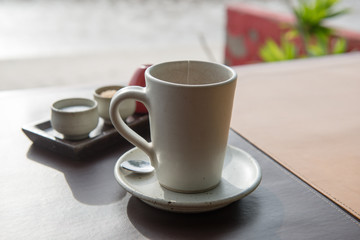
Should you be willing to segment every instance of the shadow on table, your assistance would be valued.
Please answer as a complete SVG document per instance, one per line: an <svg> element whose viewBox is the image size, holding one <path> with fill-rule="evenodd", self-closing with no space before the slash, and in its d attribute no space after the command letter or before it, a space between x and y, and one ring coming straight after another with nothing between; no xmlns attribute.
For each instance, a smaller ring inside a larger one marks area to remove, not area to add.
<svg viewBox="0 0 360 240"><path fill-rule="evenodd" d="M152 239L219 239L223 238L228 239L265 239L270 240L275 239L279 239L278 232L283 220L283 208L281 203L278 198L266 189L260 187L254 193L224 208L209 212L192 214L174 213L161 210L151 207L144 203L136 197L131 197L128 204L127 212L129 219L137 230L147 238Z"/></svg>
<svg viewBox="0 0 360 240"><path fill-rule="evenodd" d="M133 146L129 144L120 148L113 148L83 160L77 161L64 157L32 144L27 153L27 158L39 163L57 170L63 173L75 199L82 203L90 205L105 205L120 201L126 194L126 191L119 186L114 177L113 171L117 159L126 151Z"/></svg>

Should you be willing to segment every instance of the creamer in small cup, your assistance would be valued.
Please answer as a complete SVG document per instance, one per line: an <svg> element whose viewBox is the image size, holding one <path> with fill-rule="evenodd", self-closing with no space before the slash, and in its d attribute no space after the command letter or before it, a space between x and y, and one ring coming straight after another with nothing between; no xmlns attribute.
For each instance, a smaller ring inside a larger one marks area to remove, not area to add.
<svg viewBox="0 0 360 240"><path fill-rule="evenodd" d="M84 139L88 137L90 132L95 129L98 123L99 116L97 110L97 104L94 100L83 98L69 98L57 101L52 105L51 110L51 125L55 130L63 135L65 139L74 140L79 140Z"/></svg>
<svg viewBox="0 0 360 240"><path fill-rule="evenodd" d="M175 192L195 193L209 190L217 186L220 182L227 143L235 88L237 76L234 70L224 65L214 63L197 61L179 61L175 62L167 62L151 66L145 71L146 87L131 86L120 89L112 99L110 107L110 116L113 124L120 134L142 150L149 156L159 182L164 187ZM151 138L153 142L148 142L137 134L126 125L118 113L119 104L128 98L143 102L149 112Z"/></svg>

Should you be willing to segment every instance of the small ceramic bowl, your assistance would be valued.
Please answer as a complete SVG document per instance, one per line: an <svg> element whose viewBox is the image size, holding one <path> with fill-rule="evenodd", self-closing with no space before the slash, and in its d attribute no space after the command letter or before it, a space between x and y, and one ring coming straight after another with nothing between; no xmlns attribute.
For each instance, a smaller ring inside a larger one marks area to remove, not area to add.
<svg viewBox="0 0 360 240"><path fill-rule="evenodd" d="M106 86L96 89L93 95L98 104L98 112L100 117L103 118L105 123L108 124L112 124L111 121L109 114L109 108L112 96L120 89L124 87L125 86L121 86L115 85L113 86ZM128 99L128 100L123 101L120 105L120 114L123 119L124 119L133 114L134 114L136 108L136 104L135 100Z"/></svg>
<svg viewBox="0 0 360 240"><path fill-rule="evenodd" d="M79 140L84 139L88 137L90 132L95 129L98 123L99 116L97 110L97 102L91 99L81 98L71 98L67 99L64 99L57 101L52 105L51 110L51 124L54 129L58 132L64 135L64 139L75 140Z"/></svg>

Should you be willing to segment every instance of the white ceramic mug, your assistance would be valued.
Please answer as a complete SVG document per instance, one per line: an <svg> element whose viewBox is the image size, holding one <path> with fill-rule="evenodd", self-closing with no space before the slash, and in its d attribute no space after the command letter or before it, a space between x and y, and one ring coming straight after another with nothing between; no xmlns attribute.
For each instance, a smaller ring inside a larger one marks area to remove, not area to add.
<svg viewBox="0 0 360 240"><path fill-rule="evenodd" d="M220 181L227 143L235 88L237 76L235 71L224 65L214 63L197 61L179 61L175 62L167 62L151 66L145 71L146 87L131 86L120 89L112 99L110 107L110 116L113 124L117 131L133 144L141 149L148 155L155 170L159 183L164 187L172 191L188 193L202 192L216 187ZM119 104L126 99L134 99L143 103L149 112L151 138L152 142L148 142L137 134L126 125L119 114Z"/></svg>

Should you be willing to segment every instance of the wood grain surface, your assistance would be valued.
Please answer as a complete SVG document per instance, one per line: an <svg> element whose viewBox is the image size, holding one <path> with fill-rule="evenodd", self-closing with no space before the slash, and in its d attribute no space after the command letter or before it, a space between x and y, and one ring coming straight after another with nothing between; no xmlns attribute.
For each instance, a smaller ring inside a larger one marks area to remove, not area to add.
<svg viewBox="0 0 360 240"><path fill-rule="evenodd" d="M343 55L292 61L272 64L262 64L236 68L239 75L233 111L232 128L288 169L358 218L360 218L360 77L360 53L351 53Z"/></svg>

